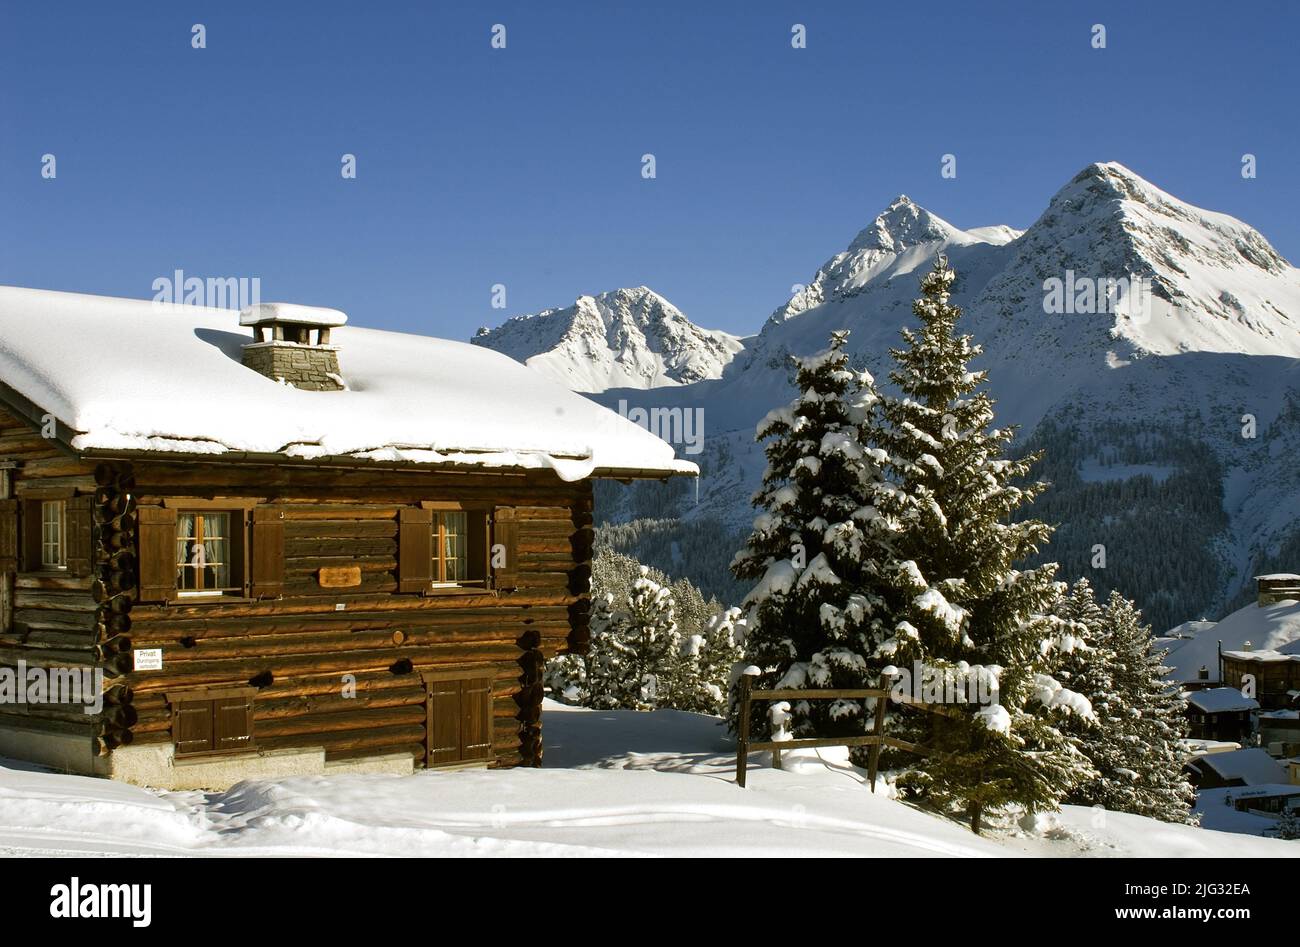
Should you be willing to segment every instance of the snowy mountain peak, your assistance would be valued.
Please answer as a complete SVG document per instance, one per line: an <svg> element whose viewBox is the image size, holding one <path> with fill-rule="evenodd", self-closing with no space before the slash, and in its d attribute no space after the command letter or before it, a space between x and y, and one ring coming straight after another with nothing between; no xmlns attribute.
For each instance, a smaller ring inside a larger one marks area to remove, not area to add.
<svg viewBox="0 0 1300 947"><path fill-rule="evenodd" d="M744 346L734 335L698 327L665 298L644 285L578 297L572 306L514 317L495 329L480 329L471 342L502 352L576 391L597 392L616 387L644 389L685 384L716 377Z"/></svg>
<svg viewBox="0 0 1300 947"><path fill-rule="evenodd" d="M958 233L958 229L918 205L905 195L899 195L869 226L860 231L848 248L849 253L865 250L879 250L896 253L908 248L928 243L950 239Z"/></svg>

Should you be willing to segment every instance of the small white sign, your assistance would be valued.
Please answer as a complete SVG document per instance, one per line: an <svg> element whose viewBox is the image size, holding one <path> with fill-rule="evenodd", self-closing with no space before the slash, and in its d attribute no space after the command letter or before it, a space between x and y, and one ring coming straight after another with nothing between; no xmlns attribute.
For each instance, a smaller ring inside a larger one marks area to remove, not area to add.
<svg viewBox="0 0 1300 947"><path fill-rule="evenodd" d="M346 607L346 603L335 603L335 611L344 611Z"/></svg>
<svg viewBox="0 0 1300 947"><path fill-rule="evenodd" d="M162 649L157 647L150 649L138 649L133 651L134 671L155 670L161 670L163 666Z"/></svg>

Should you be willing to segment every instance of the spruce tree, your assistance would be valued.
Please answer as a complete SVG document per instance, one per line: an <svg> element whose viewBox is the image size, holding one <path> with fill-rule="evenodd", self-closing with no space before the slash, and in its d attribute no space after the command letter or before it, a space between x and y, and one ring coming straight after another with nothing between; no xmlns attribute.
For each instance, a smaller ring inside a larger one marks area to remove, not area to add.
<svg viewBox="0 0 1300 947"><path fill-rule="evenodd" d="M880 587L888 567L887 537L892 525L877 511L877 492L887 488L881 472L884 453L867 445L871 413L877 397L870 374L852 370L844 347L848 332L835 332L826 351L794 360L799 395L787 406L772 410L757 427L757 439L766 442L767 469L752 502L759 510L746 543L731 564L736 577L756 583L743 604L747 611L746 658L761 670L754 687L861 688L875 684L871 661L888 628ZM868 724L862 700L798 701L792 709L792 729L796 734L843 735L863 733ZM755 703L750 731L757 736L771 732L766 708Z"/></svg>
<svg viewBox="0 0 1300 947"><path fill-rule="evenodd" d="M667 701L675 688L680 669L680 640L674 612L674 603L670 590L649 577L648 568L643 566L625 602L618 606L609 592L595 603L590 621L591 637L587 662L587 682L590 706L600 709L653 709Z"/></svg>
<svg viewBox="0 0 1300 947"><path fill-rule="evenodd" d="M961 311L948 300L956 275L941 255L921 282L921 295L912 307L920 328L902 330L904 347L890 351L897 367L889 375L899 393L883 397L876 441L888 452L888 474L899 490L885 499L883 511L908 525L894 540L904 564L902 598L893 611L895 635L887 646L901 660L918 660L942 673L969 674L972 667L997 680L996 701L986 707L968 701L925 716L919 724L922 741L932 752L905 783L924 790L938 806L964 808L978 833L985 812L1016 803L1031 812L1054 808L1089 765L1048 717L1035 712L1043 697L1069 706L1074 695L1049 677L1045 645L1057 630L1049 612L1057 597L1053 564L1027 570L1018 567L1049 540L1050 527L1033 519L1012 522L1011 515L1045 489L1043 483L1022 484L1037 456L1014 459L1006 456L1014 429L993 427L993 400L983 388L987 374L969 367L982 350L956 328Z"/></svg>
<svg viewBox="0 0 1300 947"><path fill-rule="evenodd" d="M1156 649L1150 627L1144 624L1137 606L1117 591L1112 591L1104 608L1099 645L1112 682L1112 693L1101 700L1098 714L1103 732L1095 749L1089 753L1099 771L1098 779L1085 781L1074 794L1080 803L1157 818L1166 822L1195 822L1191 809L1195 793L1184 772L1185 753L1180 742L1187 737L1186 703L1177 686L1167 679L1169 669L1162 664L1166 652Z"/></svg>
<svg viewBox="0 0 1300 947"><path fill-rule="evenodd" d="M1279 840L1300 840L1300 809L1292 808L1284 808L1279 818L1277 832Z"/></svg>
<svg viewBox="0 0 1300 947"><path fill-rule="evenodd" d="M670 705L677 709L707 714L720 715L726 712L728 690L733 672L742 659L743 653L738 639L737 626L742 620L739 608L732 608L711 618L702 633L683 637L680 663L674 691L670 698Z"/></svg>

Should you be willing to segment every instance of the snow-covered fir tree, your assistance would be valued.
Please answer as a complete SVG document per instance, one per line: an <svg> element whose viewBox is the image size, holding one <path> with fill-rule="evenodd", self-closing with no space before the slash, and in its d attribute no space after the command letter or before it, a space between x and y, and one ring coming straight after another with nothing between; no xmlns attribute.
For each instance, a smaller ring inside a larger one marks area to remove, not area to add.
<svg viewBox="0 0 1300 947"><path fill-rule="evenodd" d="M603 668L621 662L621 657L606 658L608 648L617 652L626 645L619 635L605 633L620 610L626 611L639 581L646 579L668 590L673 606L682 651L670 672L658 671L655 679L672 682L671 690L658 689L655 706L722 714L732 666L739 660L739 642L743 637L743 624L736 609L726 614L716 600L708 600L686 579L671 581L662 572L603 546L598 546L593 561L592 583L593 617L591 624L594 633L586 654L564 654L549 660L544 671L544 684L550 698L574 705L593 706L587 668L595 661Z"/></svg>
<svg viewBox="0 0 1300 947"><path fill-rule="evenodd" d="M746 543L731 564L738 578L756 583L743 603L747 611L746 659L761 670L754 687L861 688L877 683L871 659L888 629L881 590L891 566L886 540L894 525L878 513L876 493L888 488L881 473L885 453L866 444L869 421L877 397L871 375L851 369L844 348L847 332L835 332L826 351L795 360L798 396L787 406L772 410L757 427L757 439L766 442L767 469L753 503L759 510ZM867 723L863 701L801 701L792 706L792 728L796 734L841 735L864 733ZM750 732L760 736L771 732L767 708L754 703Z"/></svg>
<svg viewBox="0 0 1300 947"><path fill-rule="evenodd" d="M648 568L642 567L641 574L635 582L625 602L617 605L609 593L595 603L590 621L591 632L590 653L587 663L587 683L590 706L602 709L616 708L650 710L660 705L661 700L668 700L676 687L680 668L680 639L675 616L675 604L670 590L649 577Z"/></svg>
<svg viewBox="0 0 1300 947"><path fill-rule="evenodd" d="M590 695L587 678L587 656L574 653L558 655L547 662L543 671L543 685L549 697L560 702L577 706L585 706L589 704Z"/></svg>
<svg viewBox="0 0 1300 947"><path fill-rule="evenodd" d="M626 601L643 570L650 579L669 588L673 597L679 630L683 637L703 633L710 620L725 609L715 598L708 598L688 579L671 577L659 569L645 566L635 558L611 549L598 539L592 561L591 587L593 600L610 593L617 604Z"/></svg>
<svg viewBox="0 0 1300 947"><path fill-rule="evenodd" d="M1097 775L1080 783L1070 794L1068 801L1180 823L1195 822L1191 807L1195 793L1184 772L1185 753L1179 742L1187 737L1186 704L1177 687L1168 680L1169 669L1163 665L1164 651L1156 649L1150 627L1144 624L1136 605L1118 592L1112 591L1103 609L1088 610L1090 656L1075 685L1091 698L1096 716L1096 727L1083 731L1083 750L1095 767ZM1074 587L1087 586L1083 579Z"/></svg>
<svg viewBox="0 0 1300 947"><path fill-rule="evenodd" d="M1049 540L1050 527L1032 518L1013 523L1010 515L1044 490L1044 484L1021 484L1037 457L1012 459L1006 455L1014 430L994 427L993 399L983 388L987 374L969 367L982 350L956 328L960 310L948 301L955 274L941 255L921 282L921 295L912 307L920 328L903 330L904 347L890 351L896 365L890 376L899 393L881 398L881 422L873 437L888 453L888 475L899 491L883 495L881 509L908 526L895 537L895 549L907 564L904 595L892 614L894 634L884 648L897 661L920 661L942 673L971 674L971 667L996 680L996 702L983 706L965 702L919 719L920 739L932 752L903 783L923 790L938 806L964 808L978 833L984 812L1013 804L1032 812L1055 808L1078 779L1091 771L1088 762L1045 714L1036 713L1043 701L1083 711L1088 703L1048 676L1047 646L1058 628L1049 612L1058 595L1052 563L1032 570L1017 567Z"/></svg>
<svg viewBox="0 0 1300 947"><path fill-rule="evenodd" d="M738 664L743 666L743 621L740 609L732 608L711 618L702 633L683 637L680 664L670 704L675 709L718 715L726 713L729 687Z"/></svg>
<svg viewBox="0 0 1300 947"><path fill-rule="evenodd" d="M1284 808L1279 818L1277 830L1277 838L1284 840L1300 840L1300 809L1290 808Z"/></svg>

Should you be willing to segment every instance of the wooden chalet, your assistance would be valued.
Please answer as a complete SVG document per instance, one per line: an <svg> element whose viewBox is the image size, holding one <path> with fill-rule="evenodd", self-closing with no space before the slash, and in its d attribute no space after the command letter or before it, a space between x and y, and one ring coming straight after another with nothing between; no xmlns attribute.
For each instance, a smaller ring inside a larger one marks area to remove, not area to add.
<svg viewBox="0 0 1300 947"><path fill-rule="evenodd" d="M414 767L540 765L543 751L541 668L548 657L586 647L595 477L660 479L695 472L665 441L491 350L436 339L348 327L339 311L271 304L233 311L0 287L0 668L79 668L102 672L103 708L89 715L81 705L0 702L0 755L162 788L221 788L241 778L344 771L410 772Z"/></svg>

